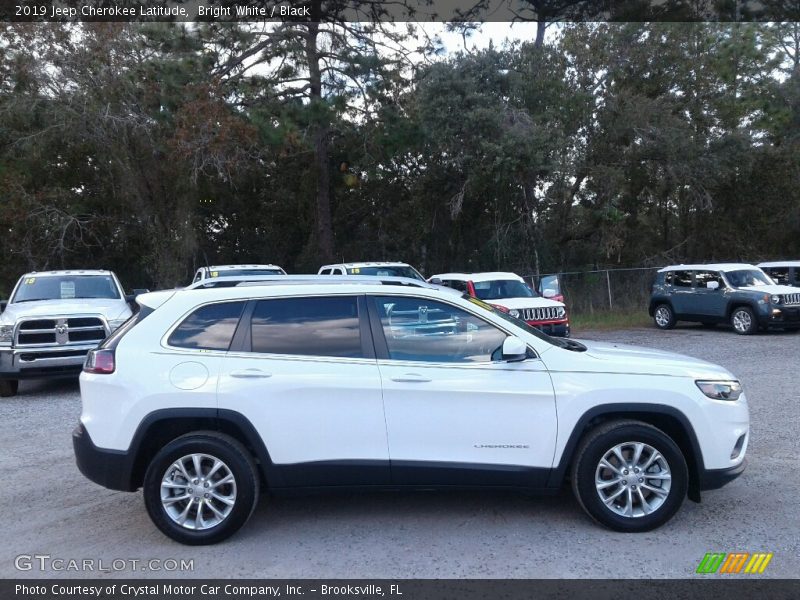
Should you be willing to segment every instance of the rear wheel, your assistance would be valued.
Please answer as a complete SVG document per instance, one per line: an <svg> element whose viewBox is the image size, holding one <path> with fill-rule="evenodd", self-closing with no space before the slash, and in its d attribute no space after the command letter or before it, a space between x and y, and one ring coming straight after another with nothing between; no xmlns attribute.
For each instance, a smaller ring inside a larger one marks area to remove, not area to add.
<svg viewBox="0 0 800 600"><path fill-rule="evenodd" d="M676 322L673 310L669 304L661 304L656 307L653 318L655 325L660 329L666 330L674 327Z"/></svg>
<svg viewBox="0 0 800 600"><path fill-rule="evenodd" d="M648 424L636 421L617 421L599 426L585 437L578 449L573 467L572 480L573 491L584 510L598 522L612 529L625 532L640 532L655 529L669 520L681 506L688 489L688 470L685 459L675 442L662 431Z"/></svg>
<svg viewBox="0 0 800 600"><path fill-rule="evenodd" d="M750 335L755 333L758 329L758 325L753 312L749 307L737 307L731 314L731 324L737 334L744 335Z"/></svg>
<svg viewBox="0 0 800 600"><path fill-rule="evenodd" d="M0 397L12 397L17 394L18 390L19 380L12 380L4 379L0 381Z"/></svg>
<svg viewBox="0 0 800 600"><path fill-rule="evenodd" d="M145 475L143 490L146 508L154 524L167 536L181 543L192 545L214 544L228 538L241 528L251 515L257 503L259 492L259 479L255 464L249 452L234 438L214 432L198 432L175 439L160 450L150 464Z"/></svg>

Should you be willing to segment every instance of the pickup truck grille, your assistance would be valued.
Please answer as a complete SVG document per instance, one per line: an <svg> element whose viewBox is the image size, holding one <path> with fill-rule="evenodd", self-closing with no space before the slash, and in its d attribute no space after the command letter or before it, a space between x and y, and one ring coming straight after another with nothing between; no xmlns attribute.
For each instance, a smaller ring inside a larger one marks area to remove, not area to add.
<svg viewBox="0 0 800 600"><path fill-rule="evenodd" d="M63 318L31 319L20 322L17 328L16 341L15 345L18 347L50 345L81 344L89 342L100 342L106 337L107 333L104 323L99 317L64 317Z"/></svg>
<svg viewBox="0 0 800 600"><path fill-rule="evenodd" d="M519 309L520 317L521 318L526 321L536 321L553 320L561 318L559 314L560 307L542 307L540 308L529 308Z"/></svg>
<svg viewBox="0 0 800 600"><path fill-rule="evenodd" d="M800 304L800 293L795 293L791 294L787 294L783 295L782 299L784 304L789 305Z"/></svg>

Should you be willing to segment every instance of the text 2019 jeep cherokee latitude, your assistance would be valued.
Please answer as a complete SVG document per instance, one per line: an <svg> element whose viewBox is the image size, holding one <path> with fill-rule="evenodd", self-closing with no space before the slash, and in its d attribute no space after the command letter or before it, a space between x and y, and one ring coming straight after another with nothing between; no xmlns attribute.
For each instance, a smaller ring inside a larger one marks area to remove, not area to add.
<svg viewBox="0 0 800 600"><path fill-rule="evenodd" d="M138 297L142 310L89 355L80 383L84 410L73 438L78 467L88 478L109 488L132 491L143 486L145 505L154 523L168 536L187 544L215 543L231 535L248 520L263 487L274 493L299 488L421 489L486 486L554 493L568 480L585 511L602 524L621 531L644 531L660 526L675 514L686 495L699 500L699 490L719 487L744 471L749 423L747 402L735 377L719 366L682 356L640 348L553 339L474 298L460 297L442 289L353 281L289 283L157 292Z"/></svg>

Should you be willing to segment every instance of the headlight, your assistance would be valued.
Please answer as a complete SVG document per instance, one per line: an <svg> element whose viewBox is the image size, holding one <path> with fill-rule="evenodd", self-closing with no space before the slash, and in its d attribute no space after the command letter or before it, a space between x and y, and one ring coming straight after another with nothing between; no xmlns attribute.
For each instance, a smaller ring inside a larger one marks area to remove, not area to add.
<svg viewBox="0 0 800 600"><path fill-rule="evenodd" d="M13 325L0 325L0 346L10 346L12 342L13 338L13 331L14 329Z"/></svg>
<svg viewBox="0 0 800 600"><path fill-rule="evenodd" d="M112 333L115 330L127 321L127 318L123 319L119 319L109 320L108 323L109 327Z"/></svg>
<svg viewBox="0 0 800 600"><path fill-rule="evenodd" d="M558 318L564 318L566 314L566 311L564 307L559 307L557 311L557 314Z"/></svg>
<svg viewBox="0 0 800 600"><path fill-rule="evenodd" d="M509 315L515 318L519 318L520 313L519 312L517 309L512 309L509 311Z"/></svg>
<svg viewBox="0 0 800 600"><path fill-rule="evenodd" d="M781 297L778 295L772 295L770 299L773 304L780 304L781 302Z"/></svg>
<svg viewBox="0 0 800 600"><path fill-rule="evenodd" d="M742 390L740 383L737 381L704 381L700 380L695 382L699 389L708 397L714 399L735 401L740 397Z"/></svg>

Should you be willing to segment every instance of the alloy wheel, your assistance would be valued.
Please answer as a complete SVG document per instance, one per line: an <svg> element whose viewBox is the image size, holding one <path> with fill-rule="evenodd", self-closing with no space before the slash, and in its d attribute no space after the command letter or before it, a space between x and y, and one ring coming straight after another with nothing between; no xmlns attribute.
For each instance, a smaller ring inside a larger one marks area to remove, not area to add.
<svg viewBox="0 0 800 600"><path fill-rule="evenodd" d="M603 455L595 470L595 487L602 502L610 510L621 516L635 518L649 515L657 511L665 502L669 495L671 487L671 469L665 457L654 447L644 443L632 441L615 445Z"/></svg>
<svg viewBox="0 0 800 600"><path fill-rule="evenodd" d="M669 309L663 306L661 306L656 310L655 315L655 319L657 324L661 327L665 327L669 324L671 317Z"/></svg>
<svg viewBox="0 0 800 600"><path fill-rule="evenodd" d="M743 310L739 310L734 313L733 318L733 325L737 332L742 333L747 332L751 328L752 324L752 320L751 316L748 312Z"/></svg>
<svg viewBox="0 0 800 600"><path fill-rule="evenodd" d="M171 520L182 527L192 530L205 530L216 526L226 519L234 508L237 496L237 487L235 477L227 464L217 458L208 454L195 453L183 456L171 464L162 477L160 486L161 502L164 510Z"/></svg>

